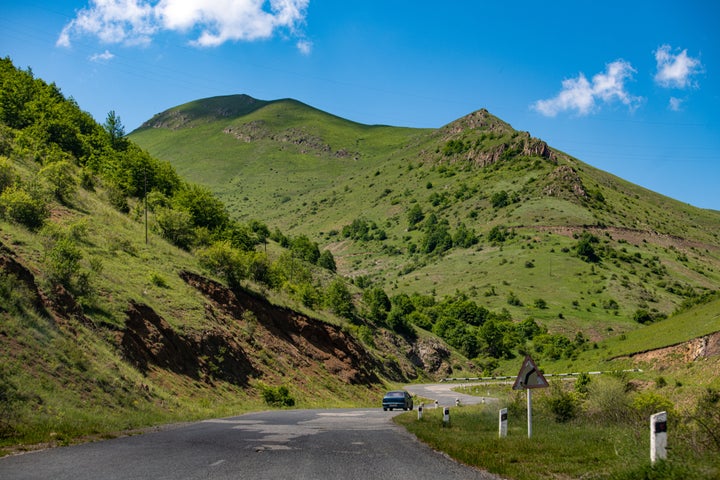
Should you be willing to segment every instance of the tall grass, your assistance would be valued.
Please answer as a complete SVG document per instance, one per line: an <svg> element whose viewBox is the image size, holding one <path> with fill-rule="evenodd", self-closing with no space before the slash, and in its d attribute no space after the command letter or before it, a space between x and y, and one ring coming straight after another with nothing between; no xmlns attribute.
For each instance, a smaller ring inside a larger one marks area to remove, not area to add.
<svg viewBox="0 0 720 480"><path fill-rule="evenodd" d="M528 438L526 408L524 394L510 395L503 403L510 409L507 438L498 438L498 404L451 408L451 421L449 425L442 424L442 409L429 409L420 421L413 412L396 417L396 421L432 447L445 452L459 461L514 480L536 480L552 478L574 479L715 479L720 475L720 462L716 451L697 447L687 429L681 426L676 415L669 432L667 461L654 465L649 464L649 429L647 419L636 411L605 398L602 402L610 402L621 411L621 415L613 418L607 405L594 406L595 412L587 415L583 413L568 421L558 422L542 396L533 402L533 421L532 438ZM605 410L598 415L598 408Z"/></svg>

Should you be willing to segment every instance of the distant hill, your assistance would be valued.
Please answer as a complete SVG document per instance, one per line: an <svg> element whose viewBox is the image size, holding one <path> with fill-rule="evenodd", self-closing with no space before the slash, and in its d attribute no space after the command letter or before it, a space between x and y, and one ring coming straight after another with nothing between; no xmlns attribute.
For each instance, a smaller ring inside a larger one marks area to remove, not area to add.
<svg viewBox="0 0 720 480"><path fill-rule="evenodd" d="M200 100L164 111L146 122L129 137L159 158L169 161L182 175L211 189L226 202L233 217L240 219L262 218L272 228L308 236L335 255L339 273L361 284L380 285L389 295L418 294L439 298L460 293L492 311L506 311L516 320L532 317L552 330L572 337L579 332L594 341L639 328L641 323L664 317L720 285L720 212L696 208L643 188L591 166L500 120L483 109L435 130L357 124L292 100L260 101L241 95Z"/></svg>

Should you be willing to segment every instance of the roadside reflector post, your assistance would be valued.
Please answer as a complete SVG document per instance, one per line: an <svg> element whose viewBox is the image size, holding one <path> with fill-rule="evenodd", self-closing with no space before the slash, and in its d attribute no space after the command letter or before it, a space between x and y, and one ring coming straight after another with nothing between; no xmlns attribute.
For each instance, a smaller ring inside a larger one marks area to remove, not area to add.
<svg viewBox="0 0 720 480"><path fill-rule="evenodd" d="M650 455L651 463L653 464L658 460L663 460L667 458L667 412L663 411L655 414L650 417Z"/></svg>
<svg viewBox="0 0 720 480"><path fill-rule="evenodd" d="M418 420L422 420L423 416L423 406L422 403L419 407L418 405Z"/></svg>
<svg viewBox="0 0 720 480"><path fill-rule="evenodd" d="M449 426L450 422L450 408L448 407L444 407L443 412L443 426Z"/></svg>
<svg viewBox="0 0 720 480"><path fill-rule="evenodd" d="M532 389L526 389L527 395L527 432L528 438L532 438Z"/></svg>
<svg viewBox="0 0 720 480"><path fill-rule="evenodd" d="M508 413L507 408L504 408L499 411L499 438L505 438L507 435Z"/></svg>

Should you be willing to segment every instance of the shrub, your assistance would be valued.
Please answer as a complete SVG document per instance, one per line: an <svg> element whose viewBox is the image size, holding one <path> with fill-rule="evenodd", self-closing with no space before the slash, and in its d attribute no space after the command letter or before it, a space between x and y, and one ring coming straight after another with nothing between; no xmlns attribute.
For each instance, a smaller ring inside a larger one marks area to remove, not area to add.
<svg viewBox="0 0 720 480"><path fill-rule="evenodd" d="M291 407L295 405L295 399L290 394L289 389L285 386L272 387L263 385L261 385L262 396L264 400L268 405L276 407Z"/></svg>
<svg viewBox="0 0 720 480"><path fill-rule="evenodd" d="M621 378L614 376L603 376L596 379L588 385L588 394L585 403L585 410L589 417L598 421L605 422L609 421L618 423L627 421L632 419L629 395L627 393L626 382Z"/></svg>
<svg viewBox="0 0 720 480"><path fill-rule="evenodd" d="M80 271L80 261L82 258L82 253L72 240L65 238L61 238L56 241L54 245L46 255L47 260L48 274L51 282L70 288L72 284L72 280L77 276Z"/></svg>
<svg viewBox="0 0 720 480"><path fill-rule="evenodd" d="M67 202L71 196L76 192L77 182L73 174L74 166L69 162L65 160L50 163L41 169L38 175L48 184L50 190L57 200L63 203Z"/></svg>
<svg viewBox="0 0 720 480"><path fill-rule="evenodd" d="M154 285L161 288L168 288L168 284L164 277L158 273L156 272L150 272L149 277L150 282Z"/></svg>
<svg viewBox="0 0 720 480"><path fill-rule="evenodd" d="M645 391L635 395L632 400L631 406L641 420L649 418L653 414L661 411L665 411L669 414L672 414L674 410L674 404L667 398L653 391Z"/></svg>
<svg viewBox="0 0 720 480"><path fill-rule="evenodd" d="M693 416L694 421L699 427L701 434L701 440L705 445L708 448L720 453L720 391L710 388L708 388L698 400Z"/></svg>
<svg viewBox="0 0 720 480"><path fill-rule="evenodd" d="M20 187L10 186L4 190L0 196L0 215L9 220L22 225L32 230L39 229L49 214L45 202Z"/></svg>
<svg viewBox="0 0 720 480"><path fill-rule="evenodd" d="M561 386L553 386L551 394L546 401L550 410L552 413L556 422L561 423L565 423L575 418L580 410L580 403L576 395L571 392L564 391Z"/></svg>

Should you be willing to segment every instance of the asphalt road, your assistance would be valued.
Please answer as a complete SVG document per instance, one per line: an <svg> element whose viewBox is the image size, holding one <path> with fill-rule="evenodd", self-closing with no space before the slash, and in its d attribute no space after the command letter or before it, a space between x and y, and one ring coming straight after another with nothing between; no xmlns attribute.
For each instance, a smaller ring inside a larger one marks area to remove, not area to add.
<svg viewBox="0 0 720 480"><path fill-rule="evenodd" d="M270 411L165 428L157 432L0 458L0 480L39 479L69 480L100 479L273 479L381 479L385 480L494 479L498 477L457 463L419 442L402 428L392 422L391 417L400 412L384 412L378 409L305 410Z"/></svg>

